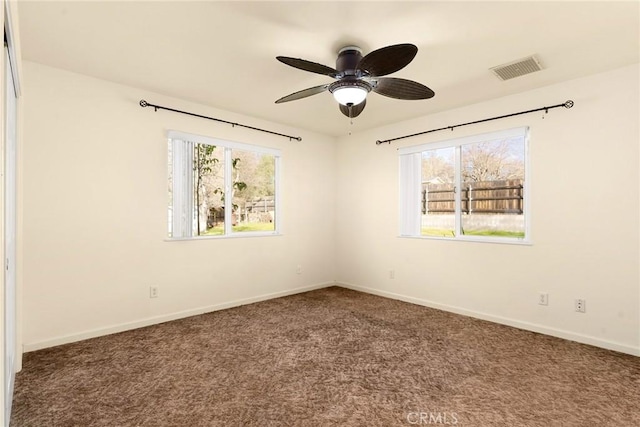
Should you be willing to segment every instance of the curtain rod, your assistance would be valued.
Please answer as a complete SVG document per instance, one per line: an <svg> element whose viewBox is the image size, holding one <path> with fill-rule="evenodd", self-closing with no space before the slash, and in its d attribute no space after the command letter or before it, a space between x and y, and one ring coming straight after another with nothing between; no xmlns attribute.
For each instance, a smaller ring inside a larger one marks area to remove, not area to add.
<svg viewBox="0 0 640 427"><path fill-rule="evenodd" d="M390 143L397 140L413 137L425 134L449 129L453 131L454 128L500 119L520 115L544 110L546 114L551 109L560 107L564 107L568 109L574 107L574 102L571 100L567 100L566 102L548 107L544 107L510 114L488 118L465 123L444 127L421 132L389 139L385 140L376 140L376 146L385 143Z"/></svg>
<svg viewBox="0 0 640 427"><path fill-rule="evenodd" d="M255 127L211 117L206 116L184 111L162 106L151 104L144 100L140 100L139 105L144 108L147 107L153 107L156 112L161 109L174 112L192 116L215 121L223 123L229 124L233 127L237 126L253 130L271 134L284 137L293 140L302 141L302 137L293 136L280 133Z"/></svg>

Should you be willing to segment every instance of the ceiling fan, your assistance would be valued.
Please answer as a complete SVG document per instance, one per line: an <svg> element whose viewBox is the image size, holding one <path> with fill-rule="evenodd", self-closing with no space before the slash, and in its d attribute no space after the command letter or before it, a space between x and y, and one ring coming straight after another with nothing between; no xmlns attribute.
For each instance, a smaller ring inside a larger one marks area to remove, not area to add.
<svg viewBox="0 0 640 427"><path fill-rule="evenodd" d="M350 45L339 50L335 69L321 64L301 59L281 56L275 58L285 64L302 70L331 77L337 80L332 83L316 86L293 93L277 100L276 104L297 100L327 91L331 92L338 103L340 111L346 116L352 118L357 117L364 109L366 105L366 96L371 91L387 97L404 100L412 100L427 99L432 97L436 94L429 88L417 82L410 80L383 76L396 72L408 65L414 58L419 48L412 44L398 44L381 48L371 52L363 57L361 49Z"/></svg>

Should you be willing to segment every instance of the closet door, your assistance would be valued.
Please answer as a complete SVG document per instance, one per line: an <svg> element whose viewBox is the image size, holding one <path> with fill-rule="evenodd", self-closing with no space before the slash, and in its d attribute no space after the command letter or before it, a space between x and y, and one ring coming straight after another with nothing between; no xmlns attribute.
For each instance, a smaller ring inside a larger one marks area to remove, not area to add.
<svg viewBox="0 0 640 427"><path fill-rule="evenodd" d="M16 336L16 126L16 110L17 98L8 50L6 45L4 51L6 67L4 71L5 89L4 112L3 116L5 133L4 138L4 250L5 257L4 264L4 323L5 327L4 336L5 365L4 370L4 383L5 393L4 412L5 418L4 425L9 426L15 376Z"/></svg>

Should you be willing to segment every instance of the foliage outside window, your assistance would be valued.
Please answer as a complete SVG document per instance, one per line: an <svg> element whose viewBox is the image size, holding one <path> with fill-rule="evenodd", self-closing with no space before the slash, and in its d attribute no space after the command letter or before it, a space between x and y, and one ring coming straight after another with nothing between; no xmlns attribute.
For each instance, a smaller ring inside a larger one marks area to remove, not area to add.
<svg viewBox="0 0 640 427"><path fill-rule="evenodd" d="M400 149L401 236L489 241L528 242L528 207L527 174L528 128L519 128L494 133L479 135Z"/></svg>
<svg viewBox="0 0 640 427"><path fill-rule="evenodd" d="M193 237L268 234L278 233L278 202L277 179L280 156L279 150L170 131L169 135L168 156L169 175L168 232L170 238L189 238Z"/></svg>

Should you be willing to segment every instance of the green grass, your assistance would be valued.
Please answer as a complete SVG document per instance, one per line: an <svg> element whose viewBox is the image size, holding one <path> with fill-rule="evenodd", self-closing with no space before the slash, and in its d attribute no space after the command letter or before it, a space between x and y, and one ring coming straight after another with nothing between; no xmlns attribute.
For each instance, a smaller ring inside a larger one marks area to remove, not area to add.
<svg viewBox="0 0 640 427"><path fill-rule="evenodd" d="M476 236L504 237L515 238L524 238L524 232L517 232L501 230L466 230L463 235ZM423 236L438 237L454 237L454 231L451 229L422 228L421 233Z"/></svg>
<svg viewBox="0 0 640 427"><path fill-rule="evenodd" d="M244 232L267 231L274 231L274 223L244 223L234 226L233 227L233 232ZM223 235L224 233L223 226L221 225L209 229L200 235L206 236L210 236Z"/></svg>
<svg viewBox="0 0 640 427"><path fill-rule="evenodd" d="M437 237L455 237L454 230L450 229L427 228L422 228L420 233L424 236Z"/></svg>
<svg viewBox="0 0 640 427"><path fill-rule="evenodd" d="M482 236L503 237L520 238L524 238L524 232L517 232L501 230L469 230L464 233L466 235Z"/></svg>

